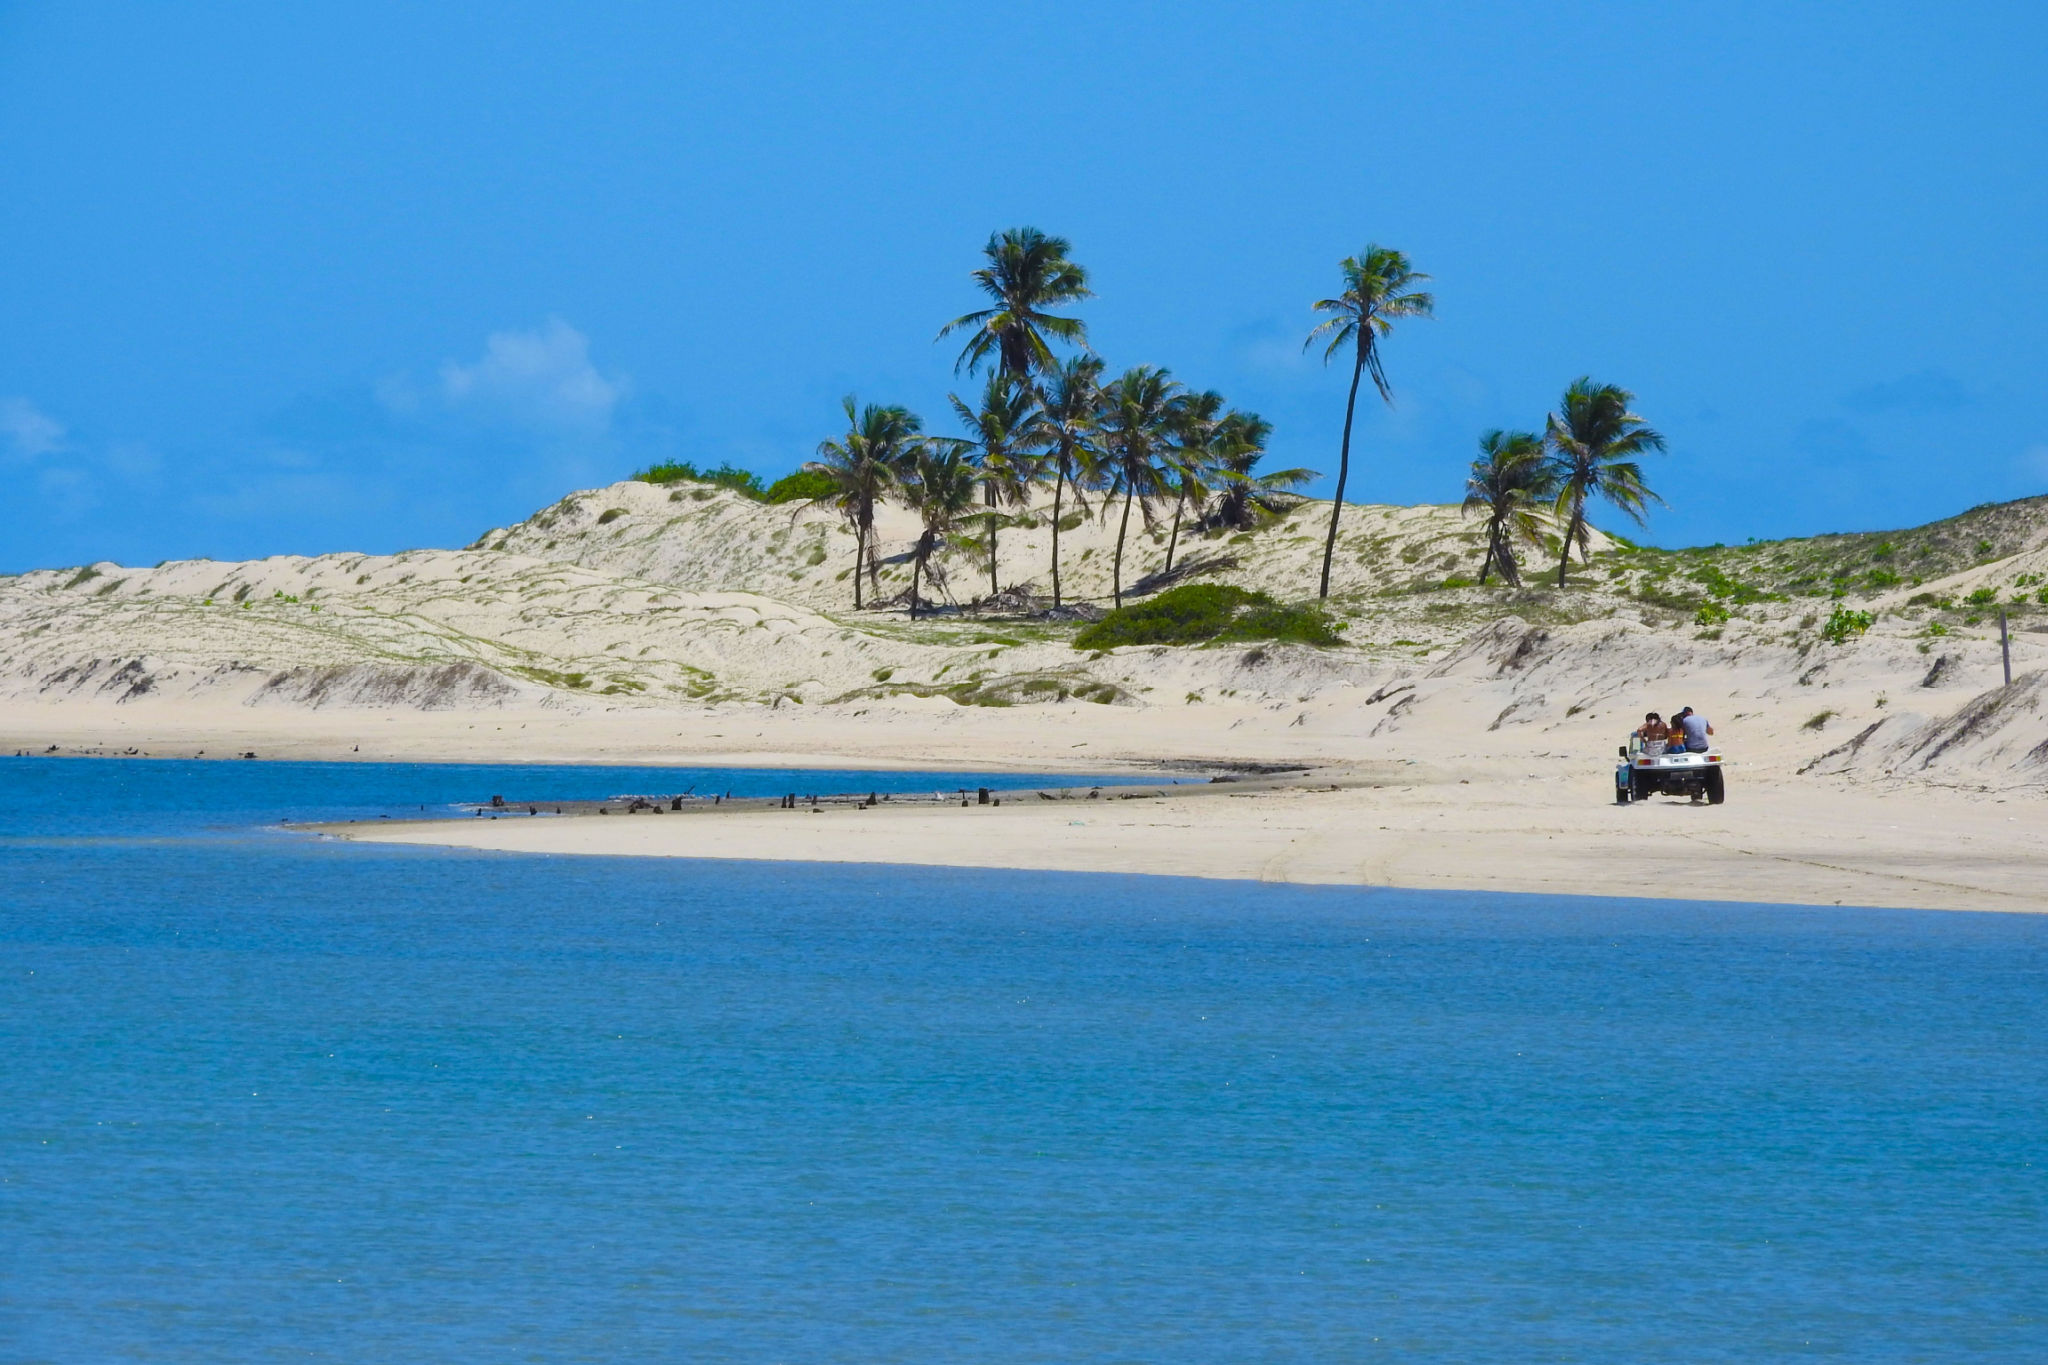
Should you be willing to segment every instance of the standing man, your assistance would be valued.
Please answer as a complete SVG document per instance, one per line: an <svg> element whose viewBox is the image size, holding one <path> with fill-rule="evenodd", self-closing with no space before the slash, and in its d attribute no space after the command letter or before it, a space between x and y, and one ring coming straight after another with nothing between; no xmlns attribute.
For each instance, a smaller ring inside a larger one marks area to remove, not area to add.
<svg viewBox="0 0 2048 1365"><path fill-rule="evenodd" d="M1684 747L1688 752L1705 753L1710 747L1709 737L1714 734L1714 729L1705 717L1689 706L1683 708L1676 719L1676 727L1683 737Z"/></svg>

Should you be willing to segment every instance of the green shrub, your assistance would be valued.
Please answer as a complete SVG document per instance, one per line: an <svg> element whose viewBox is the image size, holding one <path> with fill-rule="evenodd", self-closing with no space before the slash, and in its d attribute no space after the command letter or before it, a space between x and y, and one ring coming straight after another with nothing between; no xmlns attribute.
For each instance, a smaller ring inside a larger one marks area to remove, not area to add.
<svg viewBox="0 0 2048 1365"><path fill-rule="evenodd" d="M701 477L694 465L684 462L664 462L634 472L630 477L634 480L656 485L665 485L687 481L699 481Z"/></svg>
<svg viewBox="0 0 2048 1365"><path fill-rule="evenodd" d="M598 517L597 524L602 526L628 514L626 509L614 507L606 510Z"/></svg>
<svg viewBox="0 0 2048 1365"><path fill-rule="evenodd" d="M1997 591L1993 588L1985 587L1972 591L1965 599L1967 604L1974 607L1983 607L1995 605L1998 597Z"/></svg>
<svg viewBox="0 0 2048 1365"><path fill-rule="evenodd" d="M1881 590L1896 586L1902 581L1901 575L1886 569L1876 569L1869 573L1866 580L1870 588L1874 590Z"/></svg>
<svg viewBox="0 0 2048 1365"><path fill-rule="evenodd" d="M798 470L776 481L766 489L764 500L771 504L817 500L831 496L836 488L831 476L818 471Z"/></svg>
<svg viewBox="0 0 2048 1365"><path fill-rule="evenodd" d="M766 500L767 494L757 475L751 471L739 468L727 462L712 470L700 470L689 462L667 462L634 472L631 479L658 485L686 482L704 483L724 487L756 501Z"/></svg>
<svg viewBox="0 0 2048 1365"><path fill-rule="evenodd" d="M1221 584L1188 584L1168 591L1148 601L1118 609L1076 634L1072 644L1079 650L1104 650L1127 645L1162 644L1196 644L1208 642L1269 640L1326 646L1340 643L1339 626L1316 607L1284 605L1263 593Z"/></svg>
<svg viewBox="0 0 2048 1365"><path fill-rule="evenodd" d="M1725 623L1731 618L1728 609L1716 602L1708 601L1701 604L1695 613L1694 620L1695 624L1704 627L1720 625Z"/></svg>
<svg viewBox="0 0 2048 1365"><path fill-rule="evenodd" d="M1729 599L1739 606L1765 601L1783 601L1783 596L1731 578L1714 565L1706 564L1689 572L1687 576L1702 585L1712 597Z"/></svg>
<svg viewBox="0 0 2048 1365"><path fill-rule="evenodd" d="M1822 629L1823 636L1833 643L1842 644L1852 635L1860 635L1869 629L1875 619L1871 612L1850 609L1838 606L1833 611Z"/></svg>

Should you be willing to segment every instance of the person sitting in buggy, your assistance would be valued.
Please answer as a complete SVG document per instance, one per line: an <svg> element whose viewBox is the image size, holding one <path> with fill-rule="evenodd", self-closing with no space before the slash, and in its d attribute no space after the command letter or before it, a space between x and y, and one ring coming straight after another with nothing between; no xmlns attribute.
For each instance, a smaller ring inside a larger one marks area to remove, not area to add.
<svg viewBox="0 0 2048 1365"><path fill-rule="evenodd" d="M1659 756L1666 752L1673 733L1656 711L1648 712L1644 723L1635 734L1642 743L1642 752L1649 756Z"/></svg>

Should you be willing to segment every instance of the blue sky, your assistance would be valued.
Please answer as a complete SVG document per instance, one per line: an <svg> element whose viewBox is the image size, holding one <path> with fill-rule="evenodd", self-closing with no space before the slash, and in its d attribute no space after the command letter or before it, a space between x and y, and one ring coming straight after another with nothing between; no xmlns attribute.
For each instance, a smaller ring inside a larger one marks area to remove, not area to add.
<svg viewBox="0 0 2048 1365"><path fill-rule="evenodd" d="M976 302L966 276L991 229L1028 223L1071 237L1099 292L1084 314L1111 367L1154 362L1274 421L1274 459L1334 471L1346 378L1299 349L1338 260L1371 240L1400 247L1435 278L1439 318L1402 329L1387 350L1398 406L1366 412L1355 443L1354 497L1452 501L1482 429L1534 425L1577 374L1623 384L1672 446L1651 475L1670 500L1649 535L1667 545L1914 523L1983 501L2048 492L2048 8L2037 4L1119 5L1085 11L907 3L855 6L73 4L0 5L0 567L460 544L563 493L667 457L785 472L833 432L841 393L908 403L941 425L954 352L933 334Z"/></svg>

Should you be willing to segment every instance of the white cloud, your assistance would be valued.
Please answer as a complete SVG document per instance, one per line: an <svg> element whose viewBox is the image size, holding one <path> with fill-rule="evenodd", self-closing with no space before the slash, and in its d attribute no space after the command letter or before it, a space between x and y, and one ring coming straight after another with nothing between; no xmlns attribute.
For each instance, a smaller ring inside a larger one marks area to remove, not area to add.
<svg viewBox="0 0 2048 1365"><path fill-rule="evenodd" d="M31 458L59 450L67 432L62 424L44 414L27 399L18 397L0 398L0 437L4 437L14 453L22 457Z"/></svg>
<svg viewBox="0 0 2048 1365"><path fill-rule="evenodd" d="M441 370L443 398L453 408L518 424L562 432L597 434L608 428L614 407L628 388L625 376L606 378L589 360L587 337L558 318L538 330L498 332L488 337L484 357L471 364L448 362Z"/></svg>

